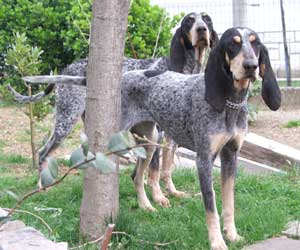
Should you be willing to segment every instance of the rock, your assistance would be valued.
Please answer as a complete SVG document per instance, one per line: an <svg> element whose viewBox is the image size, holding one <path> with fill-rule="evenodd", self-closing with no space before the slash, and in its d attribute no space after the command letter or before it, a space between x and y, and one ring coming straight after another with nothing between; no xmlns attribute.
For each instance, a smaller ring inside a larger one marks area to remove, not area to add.
<svg viewBox="0 0 300 250"><path fill-rule="evenodd" d="M286 230L281 233L289 237L294 238L300 237L300 221L293 221L289 222L286 226Z"/></svg>
<svg viewBox="0 0 300 250"><path fill-rule="evenodd" d="M0 208L0 217L6 217L8 214L8 212Z"/></svg>
<svg viewBox="0 0 300 250"><path fill-rule="evenodd" d="M19 228L15 230L3 231L0 232L0 250L68 250L68 243L56 243L51 241L47 239L38 231L33 228L29 227L22 227L24 228ZM15 225L21 226L21 224L16 223Z"/></svg>
<svg viewBox="0 0 300 250"><path fill-rule="evenodd" d="M14 221L9 221L3 225L1 226L0 227L0 232L4 231L8 232L9 231L15 231L26 227L26 226L22 221L16 220Z"/></svg>
<svg viewBox="0 0 300 250"><path fill-rule="evenodd" d="M299 250L300 248L300 242L299 240L295 240L284 237L280 237L276 238L272 238L262 242L249 246L244 247L243 250Z"/></svg>

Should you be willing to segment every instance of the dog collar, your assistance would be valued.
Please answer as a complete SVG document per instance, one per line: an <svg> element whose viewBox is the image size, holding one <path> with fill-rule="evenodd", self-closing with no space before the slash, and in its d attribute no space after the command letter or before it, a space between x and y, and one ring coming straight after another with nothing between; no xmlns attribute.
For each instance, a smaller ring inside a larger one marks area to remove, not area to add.
<svg viewBox="0 0 300 250"><path fill-rule="evenodd" d="M229 108L236 110L238 110L245 106L246 106L247 102L247 100L246 98L243 102L239 103L235 103L228 100L226 100L225 105Z"/></svg>

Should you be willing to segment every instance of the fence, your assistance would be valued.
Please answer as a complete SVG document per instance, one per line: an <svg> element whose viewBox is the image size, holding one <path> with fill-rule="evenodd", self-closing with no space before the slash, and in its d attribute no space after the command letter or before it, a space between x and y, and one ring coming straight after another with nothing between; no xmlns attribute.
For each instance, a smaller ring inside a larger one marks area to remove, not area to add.
<svg viewBox="0 0 300 250"><path fill-rule="evenodd" d="M207 12L213 19L215 29L220 34L230 27L238 25L249 27L257 31L265 45L268 47L273 67L279 77L285 77L285 59L283 43L282 26L280 4L280 0L188 0L151 0L151 4L156 4L167 9L171 16L182 12L186 13L193 12ZM292 72L292 77L300 77L300 4L300 0L283 0L283 7L284 5L288 48L290 56Z"/></svg>

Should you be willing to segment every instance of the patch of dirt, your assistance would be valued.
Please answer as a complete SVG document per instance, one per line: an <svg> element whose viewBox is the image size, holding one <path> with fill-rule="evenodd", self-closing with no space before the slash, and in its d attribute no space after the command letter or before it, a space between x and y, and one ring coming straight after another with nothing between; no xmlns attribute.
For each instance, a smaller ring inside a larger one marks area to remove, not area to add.
<svg viewBox="0 0 300 250"><path fill-rule="evenodd" d="M4 154L16 154L21 155L27 157L31 157L30 137L29 118L24 114L25 108L11 107L1 108L0 117L0 141L4 144L2 148ZM75 149L79 146L80 142L80 134L82 130L82 121L81 123L76 124L75 128L69 136L60 146L55 152L52 156L59 158L65 158L66 155L68 155ZM49 114L43 121L36 122L35 126L36 130L36 140L38 148L42 146L49 137L54 124L53 118L53 114Z"/></svg>
<svg viewBox="0 0 300 250"><path fill-rule="evenodd" d="M249 126L249 131L281 143L282 143L300 150L300 127L284 128L285 124L292 120L300 120L300 108L297 110L292 110L284 111L282 110L274 112L272 111L259 111L257 119L254 123Z"/></svg>

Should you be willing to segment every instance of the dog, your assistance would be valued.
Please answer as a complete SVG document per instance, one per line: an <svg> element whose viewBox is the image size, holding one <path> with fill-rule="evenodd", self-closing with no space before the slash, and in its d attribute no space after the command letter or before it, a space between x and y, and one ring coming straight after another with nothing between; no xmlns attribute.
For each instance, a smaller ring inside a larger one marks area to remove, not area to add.
<svg viewBox="0 0 300 250"><path fill-rule="evenodd" d="M262 97L267 106L274 111L280 108L281 102L281 95L275 75L272 69L267 49L262 43L257 33L248 28L237 27L226 30L216 46L210 53L204 74L186 75L171 71L145 70L127 71L122 78L122 92L121 99L122 107L121 128L126 129L155 141L158 135L156 123L179 145L197 152L196 162L202 195L204 204L210 244L213 250L228 250L222 235L213 186L212 177L213 162L219 153L221 161L222 213L224 224L223 228L225 236L230 242L235 242L241 239L237 232L234 220L234 187L237 164L237 156L241 147L248 128L247 119L247 100L250 84L260 75L262 79ZM147 159L138 159L134 183L137 193L139 206L145 209L154 210L144 190L144 171L148 167L155 150L153 146L146 147ZM78 84L85 84L85 79L75 79Z"/></svg>
<svg viewBox="0 0 300 250"><path fill-rule="evenodd" d="M221 161L222 199L222 215L224 223L223 229L226 237L230 242L235 242L241 239L237 232L234 220L234 187L237 164L237 157L247 131L247 98L250 84L257 78L258 74L262 77L262 97L267 106L274 111L280 107L281 101L281 94L273 71L270 62L267 49L261 42L258 35L251 29L239 27L228 29L222 36L216 47L212 49L208 59L205 74L185 75L169 71L165 72L155 71L131 71L124 74L122 82L122 129L130 129L141 136L145 135L153 141L157 136L156 123L179 145L197 152L196 162L202 195L204 203L210 244L213 250L224 250L228 249L222 236L212 179L213 162L219 153ZM134 182L138 197L139 206L146 209L154 210L144 190L144 171L148 166L155 149L147 146L147 159L138 161L136 174Z"/></svg>
<svg viewBox="0 0 300 250"><path fill-rule="evenodd" d="M140 60L128 58L124 59L124 63L122 69L123 73L133 70L142 69L161 70L163 71L170 70L186 74L191 74L198 73L204 68L203 65L205 51L215 46L218 41L218 36L213 26L211 18L208 14L204 13L199 14L195 13L190 13L184 17L174 35L171 42L170 57L164 57L156 59L140 59ZM51 83L44 91L33 96L24 96L19 94L11 88L10 89L16 100L22 103L36 102L52 92L57 81L61 82L65 81L66 85L58 85L56 88L56 101L55 124L50 137L46 143L39 151L39 161L41 166L44 163L47 156L56 149L72 130L74 125L80 118L84 119L86 88L81 86L71 85L73 79L64 77L64 80L58 76L51 76L49 77L35 77L35 82L41 82L45 81ZM159 181L160 177L159 170L159 151L157 151L150 165L148 183L152 190L153 198L155 202L163 206L169 206L169 201L163 194L160 188ZM171 171L175 147L171 146L171 149L165 149L163 155L162 173L162 178L166 185L168 192L176 196L182 196L186 194L177 190L172 180ZM86 74L87 60L80 60L65 68L61 73L64 75L75 76L84 77ZM173 142L168 138L169 144L173 146Z"/></svg>

